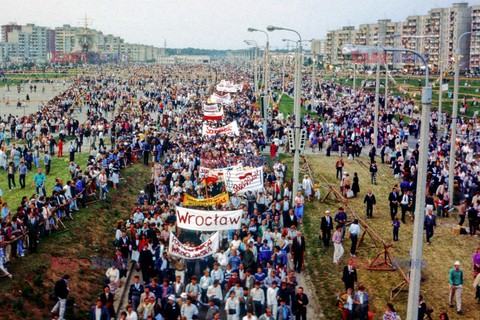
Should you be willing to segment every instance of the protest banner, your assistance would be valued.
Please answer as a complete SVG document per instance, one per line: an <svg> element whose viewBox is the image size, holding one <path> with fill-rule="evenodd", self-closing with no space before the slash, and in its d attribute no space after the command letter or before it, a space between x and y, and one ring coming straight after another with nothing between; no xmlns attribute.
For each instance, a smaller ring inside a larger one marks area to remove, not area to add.
<svg viewBox="0 0 480 320"><path fill-rule="evenodd" d="M208 126L206 123L203 124L202 133L203 136L208 135L206 136L211 136L219 134L234 135L240 136L238 135L240 135L237 123L238 122L234 121L229 124L225 126L217 128Z"/></svg>
<svg viewBox="0 0 480 320"><path fill-rule="evenodd" d="M222 193L220 194L215 196L211 198L201 199L196 198L191 196L187 194L184 195L183 204L185 206L190 206L203 207L214 206L214 205L227 203L229 202L229 198L228 193Z"/></svg>
<svg viewBox="0 0 480 320"><path fill-rule="evenodd" d="M224 170L223 175L227 191L233 193L243 193L247 191L253 191L258 190L263 188L263 167L252 168L254 169L242 170Z"/></svg>
<svg viewBox="0 0 480 320"><path fill-rule="evenodd" d="M231 96L229 93L224 95L219 95L215 93L214 93L208 98L207 102L210 103L229 104L233 103L233 99L232 101Z"/></svg>
<svg viewBox="0 0 480 320"><path fill-rule="evenodd" d="M186 246L180 242L176 236L171 232L169 240L169 247L168 251L170 255L176 256L185 259L197 259L205 257L214 254L218 250L219 246L219 232L217 232L210 237L210 238L200 245L195 247Z"/></svg>
<svg viewBox="0 0 480 320"><path fill-rule="evenodd" d="M242 210L226 211L207 211L185 208L176 206L177 222L177 227L190 230L205 231L213 231L226 230L239 229L241 225Z"/></svg>
<svg viewBox="0 0 480 320"><path fill-rule="evenodd" d="M224 114L223 109L223 107L220 111L214 112L210 112L204 111L204 120L208 120L211 121L218 120L216 121L222 120Z"/></svg>
<svg viewBox="0 0 480 320"><path fill-rule="evenodd" d="M219 104L204 104L202 109L203 109L204 112L216 112L220 111L220 109L218 105Z"/></svg>

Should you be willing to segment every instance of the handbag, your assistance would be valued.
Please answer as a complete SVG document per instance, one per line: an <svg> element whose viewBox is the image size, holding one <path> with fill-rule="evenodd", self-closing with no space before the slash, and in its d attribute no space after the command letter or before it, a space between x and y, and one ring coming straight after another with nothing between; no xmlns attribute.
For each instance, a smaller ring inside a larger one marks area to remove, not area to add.
<svg viewBox="0 0 480 320"><path fill-rule="evenodd" d="M228 312L228 314L231 315L235 315L236 313L236 309L230 309L229 307Z"/></svg>

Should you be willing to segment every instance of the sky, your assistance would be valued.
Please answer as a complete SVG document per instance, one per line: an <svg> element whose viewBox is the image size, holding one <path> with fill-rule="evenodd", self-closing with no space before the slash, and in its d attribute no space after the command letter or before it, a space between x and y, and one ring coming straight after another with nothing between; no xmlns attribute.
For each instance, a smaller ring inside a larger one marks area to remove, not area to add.
<svg viewBox="0 0 480 320"><path fill-rule="evenodd" d="M404 20L408 15L425 15L431 8L448 7L459 1L437 0L329 0L193 0L40 0L0 0L0 25L15 22L19 24L34 23L41 26L54 27L70 24L72 26L84 26L84 16L88 18L90 27L104 33L122 37L126 42L153 45L163 48L165 39L168 48L239 49L247 48L244 40L256 40L261 47L265 44L266 36L258 32L251 33L246 31L249 27L265 30L268 25L280 26L298 31L304 40L325 38L328 30L333 30L349 25L357 27L363 23L374 23L379 19L390 19L395 22ZM284 31L269 32L271 48L286 48L286 43L281 40L287 38L297 40L297 34ZM480 0L469 1L469 5L480 5Z"/></svg>

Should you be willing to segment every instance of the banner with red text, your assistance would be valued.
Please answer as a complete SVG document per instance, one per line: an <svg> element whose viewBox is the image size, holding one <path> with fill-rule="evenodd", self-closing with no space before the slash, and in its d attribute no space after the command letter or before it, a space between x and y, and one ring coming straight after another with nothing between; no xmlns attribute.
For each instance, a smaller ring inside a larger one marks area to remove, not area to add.
<svg viewBox="0 0 480 320"><path fill-rule="evenodd" d="M223 175L227 191L233 193L243 193L247 191L253 191L258 190L263 188L263 167L252 168L254 169L240 170L224 170Z"/></svg>
<svg viewBox="0 0 480 320"><path fill-rule="evenodd" d="M214 231L225 230L240 229L241 223L242 210L226 211L209 211L190 209L176 206L177 226L184 229L202 231Z"/></svg>
<svg viewBox="0 0 480 320"><path fill-rule="evenodd" d="M229 124L223 127L221 127L217 128L208 126L206 123L203 124L202 133L203 136L208 135L206 136L211 136L219 134L234 135L240 135L239 132L238 126L236 121L234 121Z"/></svg>
<svg viewBox="0 0 480 320"><path fill-rule="evenodd" d="M243 84L234 84L233 82L224 80L221 80L219 84L216 87L217 91L222 92L234 93L241 92L243 89Z"/></svg>
<svg viewBox="0 0 480 320"><path fill-rule="evenodd" d="M207 102L210 103L229 104L233 103L233 101L230 94L220 95L214 93L208 98Z"/></svg>
<svg viewBox="0 0 480 320"><path fill-rule="evenodd" d="M204 104L203 107L203 111L206 112L218 112L220 109L218 105L219 104Z"/></svg>
<svg viewBox="0 0 480 320"><path fill-rule="evenodd" d="M218 251L219 245L219 232L217 232L210 237L210 238L200 245L195 247L186 246L180 242L176 236L171 232L169 240L169 248L168 250L169 254L185 259L196 259L205 257L214 254Z"/></svg>

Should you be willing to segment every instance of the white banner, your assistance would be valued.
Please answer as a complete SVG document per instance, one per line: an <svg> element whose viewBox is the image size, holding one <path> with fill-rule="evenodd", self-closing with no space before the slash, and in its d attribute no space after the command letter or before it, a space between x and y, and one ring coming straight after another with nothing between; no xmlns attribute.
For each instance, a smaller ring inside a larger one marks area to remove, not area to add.
<svg viewBox="0 0 480 320"><path fill-rule="evenodd" d="M176 206L177 222L177 227L190 230L207 231L214 231L225 230L240 229L241 223L242 210L226 211L208 211L198 210Z"/></svg>
<svg viewBox="0 0 480 320"><path fill-rule="evenodd" d="M210 103L219 104L229 104L233 103L233 101L230 94L220 95L214 93L206 100Z"/></svg>
<svg viewBox="0 0 480 320"><path fill-rule="evenodd" d="M224 80L221 80L219 84L216 87L217 91L222 92L234 93L241 92L243 88L243 85L241 84L234 84L233 82Z"/></svg>
<svg viewBox="0 0 480 320"><path fill-rule="evenodd" d="M240 135L237 123L238 122L234 121L227 125L227 126L216 128L208 126L206 123L203 124L202 135L206 135L211 136L218 134L235 135Z"/></svg>
<svg viewBox="0 0 480 320"><path fill-rule="evenodd" d="M445 83L441 85L441 91L448 91L448 83Z"/></svg>
<svg viewBox="0 0 480 320"><path fill-rule="evenodd" d="M231 193L243 193L247 191L253 191L258 190L263 188L263 167L258 167L253 169L241 170L224 170L223 177L224 178L227 191Z"/></svg>
<svg viewBox="0 0 480 320"><path fill-rule="evenodd" d="M218 120L218 121L222 120L224 114L223 109L223 107L220 111L214 112L210 112L204 111L204 120L211 120L209 121Z"/></svg>
<svg viewBox="0 0 480 320"><path fill-rule="evenodd" d="M217 232L210 237L210 238L200 245L195 247L186 246L180 242L176 236L171 232L169 240L169 247L168 251L170 255L176 256L185 259L196 259L205 257L213 254L218 251L219 245L219 232Z"/></svg>
<svg viewBox="0 0 480 320"><path fill-rule="evenodd" d="M237 170L242 168L243 166L240 162L239 164L232 166L224 168L218 169L212 169L205 167L200 166L199 171L199 177L202 179L206 177L216 177L222 180L223 182L223 170Z"/></svg>
<svg viewBox="0 0 480 320"><path fill-rule="evenodd" d="M206 112L218 112L220 110L220 106L219 108L218 104L204 104L203 107L203 111Z"/></svg>

